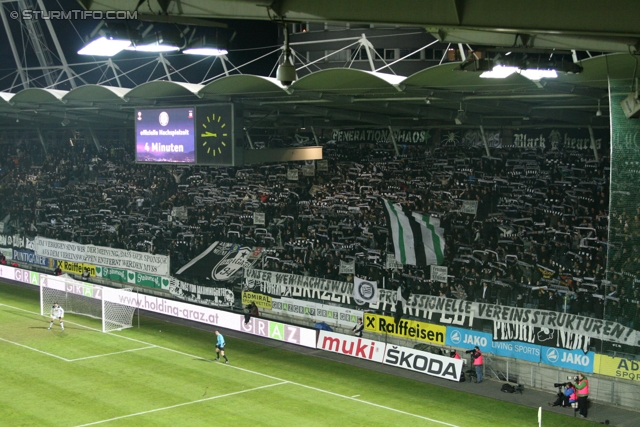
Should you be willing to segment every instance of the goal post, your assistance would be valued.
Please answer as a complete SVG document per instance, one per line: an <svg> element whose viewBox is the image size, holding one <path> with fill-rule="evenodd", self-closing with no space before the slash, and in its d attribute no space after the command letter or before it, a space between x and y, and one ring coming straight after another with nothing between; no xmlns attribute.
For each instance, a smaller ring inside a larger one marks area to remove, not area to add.
<svg viewBox="0 0 640 427"><path fill-rule="evenodd" d="M131 288L115 289L78 281L68 278L55 279L49 278L40 285L40 307L41 315L48 316L55 301L68 313L82 315L101 320L102 324L102 333L131 328L134 315L137 309L138 295Z"/></svg>
<svg viewBox="0 0 640 427"><path fill-rule="evenodd" d="M103 297L101 301L102 305L102 332L111 332L112 331L131 328L133 317L138 307L113 302L105 299L104 296L106 292L109 292L111 289L108 288L103 288ZM123 293L131 293L131 299L134 298L137 301L137 292L135 296L133 294L134 292L132 288L122 288L116 290ZM106 289L110 290L105 292Z"/></svg>

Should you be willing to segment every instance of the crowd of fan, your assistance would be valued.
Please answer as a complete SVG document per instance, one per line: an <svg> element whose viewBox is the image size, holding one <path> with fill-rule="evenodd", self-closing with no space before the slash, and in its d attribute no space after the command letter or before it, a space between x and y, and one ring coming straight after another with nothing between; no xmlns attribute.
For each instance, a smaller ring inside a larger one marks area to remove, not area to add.
<svg viewBox="0 0 640 427"><path fill-rule="evenodd" d="M43 161L35 163L27 151L5 153L0 168L1 219L10 214L12 231L69 241L170 255L173 273L217 240L267 248L256 267L283 272L350 281L354 274L340 274L340 264L355 263L355 275L373 280L387 288L405 287L413 293L555 310L614 320L637 329L640 325L640 295L633 271L640 269L640 260L631 238L640 231L639 212L621 213L615 219L624 225L613 230L628 239L615 246L607 241L609 221L608 162L591 160L579 151L546 151L518 148L493 148L489 158L477 147L444 147L406 146L398 157L390 147L373 144L325 145L324 154L329 163L326 172L305 164L256 165L237 168L184 167L134 164L132 147L112 147L98 151L91 145L78 144L51 150ZM400 269L386 268L387 254L393 253L382 198L440 218L446 241L444 265L448 267L448 284L430 280L430 267L404 266ZM477 201L477 214L460 212L464 201ZM265 224L254 224L254 212L265 213ZM606 270L608 255L618 261L616 270ZM288 169L299 169L298 180L289 180Z"/></svg>

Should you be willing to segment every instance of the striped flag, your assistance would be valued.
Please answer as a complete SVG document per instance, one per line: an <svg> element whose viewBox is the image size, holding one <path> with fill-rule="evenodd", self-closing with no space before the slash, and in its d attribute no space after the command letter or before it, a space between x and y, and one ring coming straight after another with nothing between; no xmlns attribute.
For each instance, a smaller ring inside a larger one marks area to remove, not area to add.
<svg viewBox="0 0 640 427"><path fill-rule="evenodd" d="M444 258L443 254L445 248L444 231L440 226L440 219L416 212L410 212L398 204L393 204L387 200L383 199L391 232L396 259L403 264L414 265L442 265Z"/></svg>

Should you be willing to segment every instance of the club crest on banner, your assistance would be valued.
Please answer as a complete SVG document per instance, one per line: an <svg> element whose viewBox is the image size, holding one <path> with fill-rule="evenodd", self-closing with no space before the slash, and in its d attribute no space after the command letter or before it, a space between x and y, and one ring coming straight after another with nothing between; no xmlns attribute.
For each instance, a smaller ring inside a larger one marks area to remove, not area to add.
<svg viewBox="0 0 640 427"><path fill-rule="evenodd" d="M219 242L215 242L207 249L180 269L176 274L199 278L209 280L225 285L239 277L243 268L251 268L262 254L262 247L245 247L238 244Z"/></svg>
<svg viewBox="0 0 640 427"><path fill-rule="evenodd" d="M377 303L378 299L378 291L377 282L369 281L356 277L354 280L354 293L353 297L358 303L362 302L362 304L371 303Z"/></svg>
<svg viewBox="0 0 640 427"><path fill-rule="evenodd" d="M254 252L252 248L246 247L240 247L235 253L231 249L217 264L211 271L211 279L218 281L227 281L240 271L240 269L245 267L250 268L254 263L248 260L249 256Z"/></svg>

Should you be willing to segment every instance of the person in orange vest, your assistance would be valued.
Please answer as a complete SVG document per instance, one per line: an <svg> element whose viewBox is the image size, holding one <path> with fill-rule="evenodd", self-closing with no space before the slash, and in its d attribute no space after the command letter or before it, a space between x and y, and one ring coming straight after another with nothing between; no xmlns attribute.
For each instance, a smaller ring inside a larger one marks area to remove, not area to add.
<svg viewBox="0 0 640 427"><path fill-rule="evenodd" d="M578 410L582 419L587 417L588 404L589 384L588 380L584 374L580 373L578 375L578 382L575 387L577 391L578 399Z"/></svg>
<svg viewBox="0 0 640 427"><path fill-rule="evenodd" d="M454 349L452 349L449 354L452 358L460 360L461 358L460 354ZM464 382L466 381L464 372L462 372L460 378L459 382Z"/></svg>
<svg viewBox="0 0 640 427"><path fill-rule="evenodd" d="M473 365L475 368L477 380L476 383L481 383L483 378L483 358L482 353L479 347L475 346L473 350L467 351L471 353Z"/></svg>

